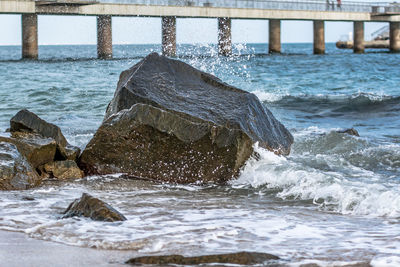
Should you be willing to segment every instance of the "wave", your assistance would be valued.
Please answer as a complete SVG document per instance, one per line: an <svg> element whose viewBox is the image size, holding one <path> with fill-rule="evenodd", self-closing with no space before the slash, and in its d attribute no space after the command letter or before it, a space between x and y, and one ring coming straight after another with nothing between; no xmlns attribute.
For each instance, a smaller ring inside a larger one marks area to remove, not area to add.
<svg viewBox="0 0 400 267"><path fill-rule="evenodd" d="M293 145L292 150L293 160L309 165L316 166L325 170L339 170L343 172L350 166L352 170L358 168L380 174L389 175L396 175L400 170L400 144L385 142L378 143L366 138L359 138L345 134L338 133L337 129L327 131L314 127L310 127L305 130L295 133L296 141ZM321 163L323 157L326 163Z"/></svg>
<svg viewBox="0 0 400 267"><path fill-rule="evenodd" d="M387 112L394 113L400 111L400 96L391 96L366 93L360 93L349 95L309 95L307 94L294 96L292 95L274 95L274 94L257 91L255 93L260 99L262 101L269 106L277 107L309 113L322 115L325 114L330 114L330 115L346 113L366 113Z"/></svg>
<svg viewBox="0 0 400 267"><path fill-rule="evenodd" d="M327 211L336 212L344 214L380 216L395 218L400 217L400 184L399 177L392 179L386 179L387 177L357 166L353 165L344 158L339 156L341 151L332 152L334 148L330 149L324 154L310 151L299 154L295 152L291 157L285 158L255 146L255 150L260 154L261 160L252 159L247 162L239 178L230 183L235 188L252 188L274 194L284 200L305 200L310 201L321 209ZM400 161L400 156L398 152L395 157ZM368 152L365 152L364 158L368 158Z"/></svg>

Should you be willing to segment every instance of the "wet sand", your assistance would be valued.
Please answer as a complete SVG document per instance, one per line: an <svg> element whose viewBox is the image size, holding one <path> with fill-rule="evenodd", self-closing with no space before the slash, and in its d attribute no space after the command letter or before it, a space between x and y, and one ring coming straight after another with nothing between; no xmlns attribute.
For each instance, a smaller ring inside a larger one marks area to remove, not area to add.
<svg viewBox="0 0 400 267"><path fill-rule="evenodd" d="M79 266L111 266L115 267L120 266L128 266L123 263L130 258L135 256L134 252L129 251L107 250L103 250L70 246L54 242L38 240L29 237L25 234L16 232L0 231L0 266L15 267L21 266L28 267L51 267L58 266L62 267Z"/></svg>

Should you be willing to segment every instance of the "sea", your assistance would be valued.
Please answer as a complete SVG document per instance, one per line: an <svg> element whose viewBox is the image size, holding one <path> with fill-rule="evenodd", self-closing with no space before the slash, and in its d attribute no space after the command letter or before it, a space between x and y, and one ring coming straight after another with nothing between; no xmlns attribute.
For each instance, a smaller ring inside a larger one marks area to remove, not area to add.
<svg viewBox="0 0 400 267"><path fill-rule="evenodd" d="M373 266L400 266L400 55L377 50L368 51L364 54L354 54L349 50L338 50L333 43L327 43L326 55L312 55L312 44L283 44L281 55L268 55L267 44L235 44L233 57L219 57L216 45L178 45L177 58L201 70L214 74L225 82L255 94L292 133L295 139L289 156L279 156L254 145L261 158L250 158L237 178L224 185L179 185L127 179L121 174L87 177L83 179L60 182L48 181L41 186L30 190L0 192L0 230L21 232L32 238L83 247L117 250L130 250L135 256L180 254L190 256L245 251L263 252L280 256L279 263L294 266L313 263L322 266L337 266L359 263L369 263ZM112 98L121 72L132 66L151 52L160 52L160 45L114 45L114 58L110 60L96 60L96 46L90 45L65 46L39 46L40 60L21 60L21 46L0 46L0 131L4 132L9 126L9 119L20 110L26 108L48 121L58 125L70 143L83 149L102 122L107 105ZM104 200L127 217L125 222L98 222L85 218L61 219L62 213L73 200L80 197L85 192ZM359 133L359 137L337 132L349 128L355 128Z"/></svg>

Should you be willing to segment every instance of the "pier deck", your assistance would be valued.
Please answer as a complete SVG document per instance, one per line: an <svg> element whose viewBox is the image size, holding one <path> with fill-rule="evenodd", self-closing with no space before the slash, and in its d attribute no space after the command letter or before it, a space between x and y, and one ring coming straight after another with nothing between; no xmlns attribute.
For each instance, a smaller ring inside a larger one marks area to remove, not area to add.
<svg viewBox="0 0 400 267"><path fill-rule="evenodd" d="M101 15L124 16L145 16L156 17L167 16L201 18L210 18L227 17L235 19L269 19L292 20L313 20L336 21L372 21L381 22L400 21L400 5L385 3L379 3L343 2L339 8L335 0L328 6L325 1L316 1L310 0L298 1L258 0L227 1L221 0L207 2L203 1L186 1L174 0L170 1L152 0L148 1L143 0L38 0L0 0L0 13L13 14L29 13L59 15Z"/></svg>

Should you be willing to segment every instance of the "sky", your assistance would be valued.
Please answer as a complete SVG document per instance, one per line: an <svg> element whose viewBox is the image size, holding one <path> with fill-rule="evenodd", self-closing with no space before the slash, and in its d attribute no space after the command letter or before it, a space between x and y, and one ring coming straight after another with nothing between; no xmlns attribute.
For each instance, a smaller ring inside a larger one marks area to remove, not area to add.
<svg viewBox="0 0 400 267"><path fill-rule="evenodd" d="M96 44L96 16L65 16L39 15L38 20L39 45L76 44ZM129 17L112 17L112 24L113 44L161 44L161 18ZM177 43L217 43L217 19L199 19L177 18ZM237 43L268 43L268 20L242 20L234 19L232 23L232 42ZM313 26L312 21L281 21L281 37L282 43L311 43L313 39ZM21 15L0 15L0 45L21 45ZM353 31L353 22L325 22L325 42L335 42ZM388 24L367 22L365 26L365 39L369 41L371 33Z"/></svg>

